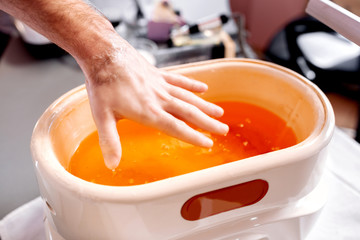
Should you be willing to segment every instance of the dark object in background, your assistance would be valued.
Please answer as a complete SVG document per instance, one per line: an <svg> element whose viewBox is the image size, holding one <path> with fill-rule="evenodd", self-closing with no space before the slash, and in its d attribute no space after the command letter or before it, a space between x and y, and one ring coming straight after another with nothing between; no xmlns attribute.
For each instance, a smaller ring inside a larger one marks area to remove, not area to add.
<svg viewBox="0 0 360 240"><path fill-rule="evenodd" d="M67 54L67 52L55 44L51 43L45 44L33 44L23 41L25 47L29 53L30 55L36 59L41 60L55 58L63 56Z"/></svg>
<svg viewBox="0 0 360 240"><path fill-rule="evenodd" d="M10 40L10 36L8 34L2 33L0 31L0 59L5 50Z"/></svg>
<svg viewBox="0 0 360 240"><path fill-rule="evenodd" d="M55 44L50 42L49 40L49 43L40 44L36 44L28 42L23 38L22 39L22 43L23 41L25 47L31 56L38 60L42 60L56 58L64 56L68 54L67 52ZM114 27L116 27L119 23L120 22L111 22Z"/></svg>
<svg viewBox="0 0 360 240"><path fill-rule="evenodd" d="M223 43L219 43L221 44L215 45L213 46L211 50L211 54L210 59L215 59L224 58L225 56L225 47Z"/></svg>
<svg viewBox="0 0 360 240"><path fill-rule="evenodd" d="M6 13L0 10L0 59L10 41L11 36L16 30L11 17Z"/></svg>
<svg viewBox="0 0 360 240"><path fill-rule="evenodd" d="M225 24L229 21L229 17L223 14L219 15L221 16L212 17L214 16L208 17L204 20L200 21L199 23L191 24L190 25L186 24L176 29L172 29L171 36L172 39L177 37L178 36L197 34L203 32L207 30L211 30L217 28L218 28Z"/></svg>
<svg viewBox="0 0 360 240"><path fill-rule="evenodd" d="M329 37L334 39L338 38L339 42L344 41L344 44L349 44L348 40L339 35L334 31L319 21L312 17L304 17L291 22L273 38L269 46L265 52L264 57L267 60L289 68L301 74L316 84L325 92L334 92L352 98L360 103L360 54L356 55L349 53L350 57L336 65L325 67L327 64L319 64L318 59L317 52L305 51L304 46L301 46L299 40L304 34L317 33L329 34ZM317 48L331 47L331 43L323 42L319 43L314 36L314 41L309 41L306 47L311 49L312 45ZM356 141L360 142L360 120L357 131ZM306 35L311 38L312 35ZM338 50L333 48L332 50Z"/></svg>
<svg viewBox="0 0 360 240"><path fill-rule="evenodd" d="M356 86L360 86L360 82L359 78L360 72L360 55L346 62L330 67L320 67L327 64L318 64L313 60L316 56L313 57L305 54L299 43L299 37L304 34L320 32L333 35L333 37L342 38L341 36L325 25L311 17L306 17L294 21L288 24L282 31L277 34L271 42L265 53L265 59L271 61L289 68L298 72L312 81L325 91L339 90L340 87L344 93L344 94L352 96L356 91ZM323 47L328 43L324 42L322 43ZM313 54L317 54L315 51Z"/></svg>

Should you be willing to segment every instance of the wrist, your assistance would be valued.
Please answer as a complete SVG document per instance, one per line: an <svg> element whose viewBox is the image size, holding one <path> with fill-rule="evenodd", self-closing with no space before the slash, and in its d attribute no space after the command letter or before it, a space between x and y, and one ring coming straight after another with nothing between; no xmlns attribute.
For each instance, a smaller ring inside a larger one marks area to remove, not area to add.
<svg viewBox="0 0 360 240"><path fill-rule="evenodd" d="M88 81L92 81L94 75L103 70L112 63L117 62L125 57L128 47L128 43L123 39L120 36L113 28L111 24L105 19L106 22L98 21L94 21L91 26L87 29L85 33L80 36L76 37L76 44L73 45L71 50L69 51L75 59L85 74Z"/></svg>
<svg viewBox="0 0 360 240"><path fill-rule="evenodd" d="M114 68L121 71L126 68L125 58L126 60L128 55L131 48L129 44L124 40L114 31L102 31L102 35L97 36L98 31L94 37L93 35L91 40L76 50L74 56L85 75L87 83L90 85L88 86L103 84L112 81L112 73Z"/></svg>

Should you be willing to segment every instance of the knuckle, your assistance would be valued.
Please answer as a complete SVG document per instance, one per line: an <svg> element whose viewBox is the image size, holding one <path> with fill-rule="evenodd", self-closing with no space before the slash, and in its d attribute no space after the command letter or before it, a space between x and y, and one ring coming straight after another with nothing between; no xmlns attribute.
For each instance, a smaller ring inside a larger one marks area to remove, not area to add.
<svg viewBox="0 0 360 240"><path fill-rule="evenodd" d="M189 118L196 118L197 116L198 111L201 111L198 108L193 105L185 105L183 108L183 113L184 117Z"/></svg>
<svg viewBox="0 0 360 240"><path fill-rule="evenodd" d="M109 137L99 137L99 143L100 147L104 149L104 150L108 150L112 149L112 148L114 144L114 139L113 139Z"/></svg>
<svg viewBox="0 0 360 240"><path fill-rule="evenodd" d="M139 114L139 117L142 122L150 124L151 123L159 117L161 113L161 109L156 105L151 103L152 102L144 102L143 111L142 110Z"/></svg>

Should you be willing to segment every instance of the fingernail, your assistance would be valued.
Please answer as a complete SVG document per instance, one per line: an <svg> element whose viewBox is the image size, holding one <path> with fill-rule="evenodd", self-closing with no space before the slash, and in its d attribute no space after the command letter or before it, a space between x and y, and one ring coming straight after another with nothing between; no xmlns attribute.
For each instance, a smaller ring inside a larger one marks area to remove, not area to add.
<svg viewBox="0 0 360 240"><path fill-rule="evenodd" d="M222 122L221 127L221 132L224 133L225 136L227 134L229 130L229 126L227 124L223 124Z"/></svg>
<svg viewBox="0 0 360 240"><path fill-rule="evenodd" d="M211 148L213 145L213 141L209 138L205 137L204 142L204 147Z"/></svg>
<svg viewBox="0 0 360 240"><path fill-rule="evenodd" d="M115 170L116 166L117 168L120 162L120 158L110 157L112 158L105 158L105 164L107 168L111 170Z"/></svg>
<svg viewBox="0 0 360 240"><path fill-rule="evenodd" d="M224 110L220 107L216 105L214 105L215 114L214 115L218 117L220 117L224 114Z"/></svg>
<svg viewBox="0 0 360 240"><path fill-rule="evenodd" d="M208 89L208 85L206 84L201 82L201 87L203 91L207 91Z"/></svg>

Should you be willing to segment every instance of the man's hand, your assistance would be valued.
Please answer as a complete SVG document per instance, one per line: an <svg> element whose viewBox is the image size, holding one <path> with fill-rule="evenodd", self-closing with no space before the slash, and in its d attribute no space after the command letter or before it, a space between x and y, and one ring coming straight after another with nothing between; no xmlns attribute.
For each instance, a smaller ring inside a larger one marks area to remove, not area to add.
<svg viewBox="0 0 360 240"><path fill-rule="evenodd" d="M209 138L187 125L184 121L210 132L220 134L227 134L228 126L212 118L222 116L223 112L221 108L198 97L193 92L203 92L207 90L207 85L180 75L167 72L158 69L149 64L136 50L126 43L122 41L109 56L94 59L92 63L88 62L89 69L86 84L93 115L99 134L99 140L106 166L111 169L117 167L121 158L121 146L115 123L123 117L158 129L172 136L193 144L204 147L211 147L213 143Z"/></svg>
<svg viewBox="0 0 360 240"><path fill-rule="evenodd" d="M224 135L228 131L228 127L209 116L218 117L224 113L222 109L196 96L193 92L203 92L207 90L207 86L203 83L178 75L162 71L149 64L140 54L118 35L109 22L92 7L80 0L20 0L12 1L0 0L0 8L17 18L67 51L75 58L86 77L86 84L92 112L99 134L101 147L107 168L113 169L118 165L121 157L121 146L116 127L117 120L127 118L158 129L170 135L190 143L205 147L212 147L212 141L201 133L188 126L184 121L207 131Z"/></svg>

